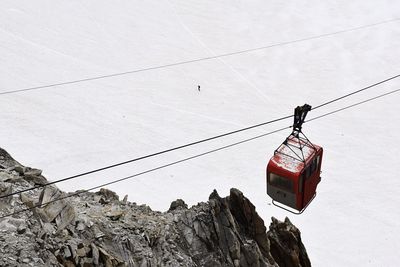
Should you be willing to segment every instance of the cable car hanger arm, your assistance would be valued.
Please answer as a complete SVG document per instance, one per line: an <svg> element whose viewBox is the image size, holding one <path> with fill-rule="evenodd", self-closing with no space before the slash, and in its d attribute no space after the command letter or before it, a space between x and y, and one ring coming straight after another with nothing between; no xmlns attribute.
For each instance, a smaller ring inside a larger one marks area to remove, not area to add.
<svg viewBox="0 0 400 267"><path fill-rule="evenodd" d="M312 107L310 105L306 104L302 105L304 106L297 106L294 111L294 119L293 128L293 132L297 132L297 133L301 132L302 128L302 124L304 123L307 113L311 110Z"/></svg>

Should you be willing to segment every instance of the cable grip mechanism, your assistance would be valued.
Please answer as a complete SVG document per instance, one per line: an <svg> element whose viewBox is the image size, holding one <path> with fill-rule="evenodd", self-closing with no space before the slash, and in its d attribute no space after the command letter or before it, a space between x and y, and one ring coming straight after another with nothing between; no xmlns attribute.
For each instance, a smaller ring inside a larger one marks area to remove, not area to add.
<svg viewBox="0 0 400 267"><path fill-rule="evenodd" d="M294 111L294 115L293 132L292 134L297 137L302 131L302 124L304 123L307 113L311 110L311 106L307 104L302 105L304 106L297 106Z"/></svg>

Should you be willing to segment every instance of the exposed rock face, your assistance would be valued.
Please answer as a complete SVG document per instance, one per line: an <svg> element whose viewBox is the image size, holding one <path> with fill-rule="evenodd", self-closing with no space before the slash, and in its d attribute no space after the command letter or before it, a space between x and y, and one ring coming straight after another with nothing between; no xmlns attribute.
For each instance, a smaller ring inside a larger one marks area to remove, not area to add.
<svg viewBox="0 0 400 267"><path fill-rule="evenodd" d="M307 254L304 246L301 240L300 232L290 221L287 217L286 217L284 222L279 222L276 218L272 218L272 222L270 226L270 231L268 231L267 235L270 242L270 251L273 257L279 266L301 266L306 267L311 266L311 264Z"/></svg>
<svg viewBox="0 0 400 267"><path fill-rule="evenodd" d="M21 194L0 199L0 216L41 204L51 203L35 209L0 219L0 266L130 266L134 267L157 266L261 266L298 266L307 267L311 265L300 237L300 231L286 218L283 223L273 218L268 233L262 219L258 216L252 203L237 189L231 189L229 197L221 198L215 190L210 196L208 202L200 203L190 208L181 200L174 201L167 212L152 211L148 206L121 200L113 191L102 189L96 193L84 193L60 201L50 202L68 195L53 186L49 186ZM25 167L12 159L4 150L0 149L0 196L27 188L46 182L40 170Z"/></svg>

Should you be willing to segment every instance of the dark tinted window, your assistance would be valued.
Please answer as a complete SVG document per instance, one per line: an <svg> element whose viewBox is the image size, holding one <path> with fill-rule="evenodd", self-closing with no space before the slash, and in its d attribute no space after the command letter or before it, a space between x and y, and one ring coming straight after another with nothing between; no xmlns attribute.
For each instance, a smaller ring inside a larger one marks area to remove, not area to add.
<svg viewBox="0 0 400 267"><path fill-rule="evenodd" d="M319 155L318 157L313 159L311 163L306 169L304 173L306 174L306 179L308 179L316 170L318 166L319 159Z"/></svg>
<svg viewBox="0 0 400 267"><path fill-rule="evenodd" d="M314 172L317 168L317 158L314 158L311 164L311 174L314 173Z"/></svg>
<svg viewBox="0 0 400 267"><path fill-rule="evenodd" d="M275 186L280 188L286 191L293 192L293 181L289 179L278 175L273 173L270 173L270 176L269 181L272 186Z"/></svg>
<svg viewBox="0 0 400 267"><path fill-rule="evenodd" d="M303 191L303 184L304 178L304 174L303 172L300 176L299 183L299 192L302 193Z"/></svg>

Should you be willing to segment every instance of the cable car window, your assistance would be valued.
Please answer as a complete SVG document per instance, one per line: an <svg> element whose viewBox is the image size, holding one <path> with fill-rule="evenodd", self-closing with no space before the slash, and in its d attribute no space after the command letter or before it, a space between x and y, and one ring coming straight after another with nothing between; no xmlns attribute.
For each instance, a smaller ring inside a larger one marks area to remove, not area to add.
<svg viewBox="0 0 400 267"><path fill-rule="evenodd" d="M319 166L320 162L320 155L318 155L317 158L317 166Z"/></svg>
<svg viewBox="0 0 400 267"><path fill-rule="evenodd" d="M302 193L303 191L303 181L305 177L305 173L303 173L300 175L299 184L299 192Z"/></svg>
<svg viewBox="0 0 400 267"><path fill-rule="evenodd" d="M305 178L307 179L314 173L317 168L318 164L317 162L319 161L319 155L318 158L314 158L311 163L305 170L304 172L306 177Z"/></svg>
<svg viewBox="0 0 400 267"><path fill-rule="evenodd" d="M308 166L306 169L305 174L306 172L306 179L308 179L311 175L311 166Z"/></svg>
<svg viewBox="0 0 400 267"><path fill-rule="evenodd" d="M311 174L314 173L315 169L316 171L317 165L317 160L315 157L312 162L310 168L311 166Z"/></svg>
<svg viewBox="0 0 400 267"><path fill-rule="evenodd" d="M287 178L279 176L279 175L272 173L270 173L269 179L270 185L278 187L286 191L293 192L293 181Z"/></svg>

